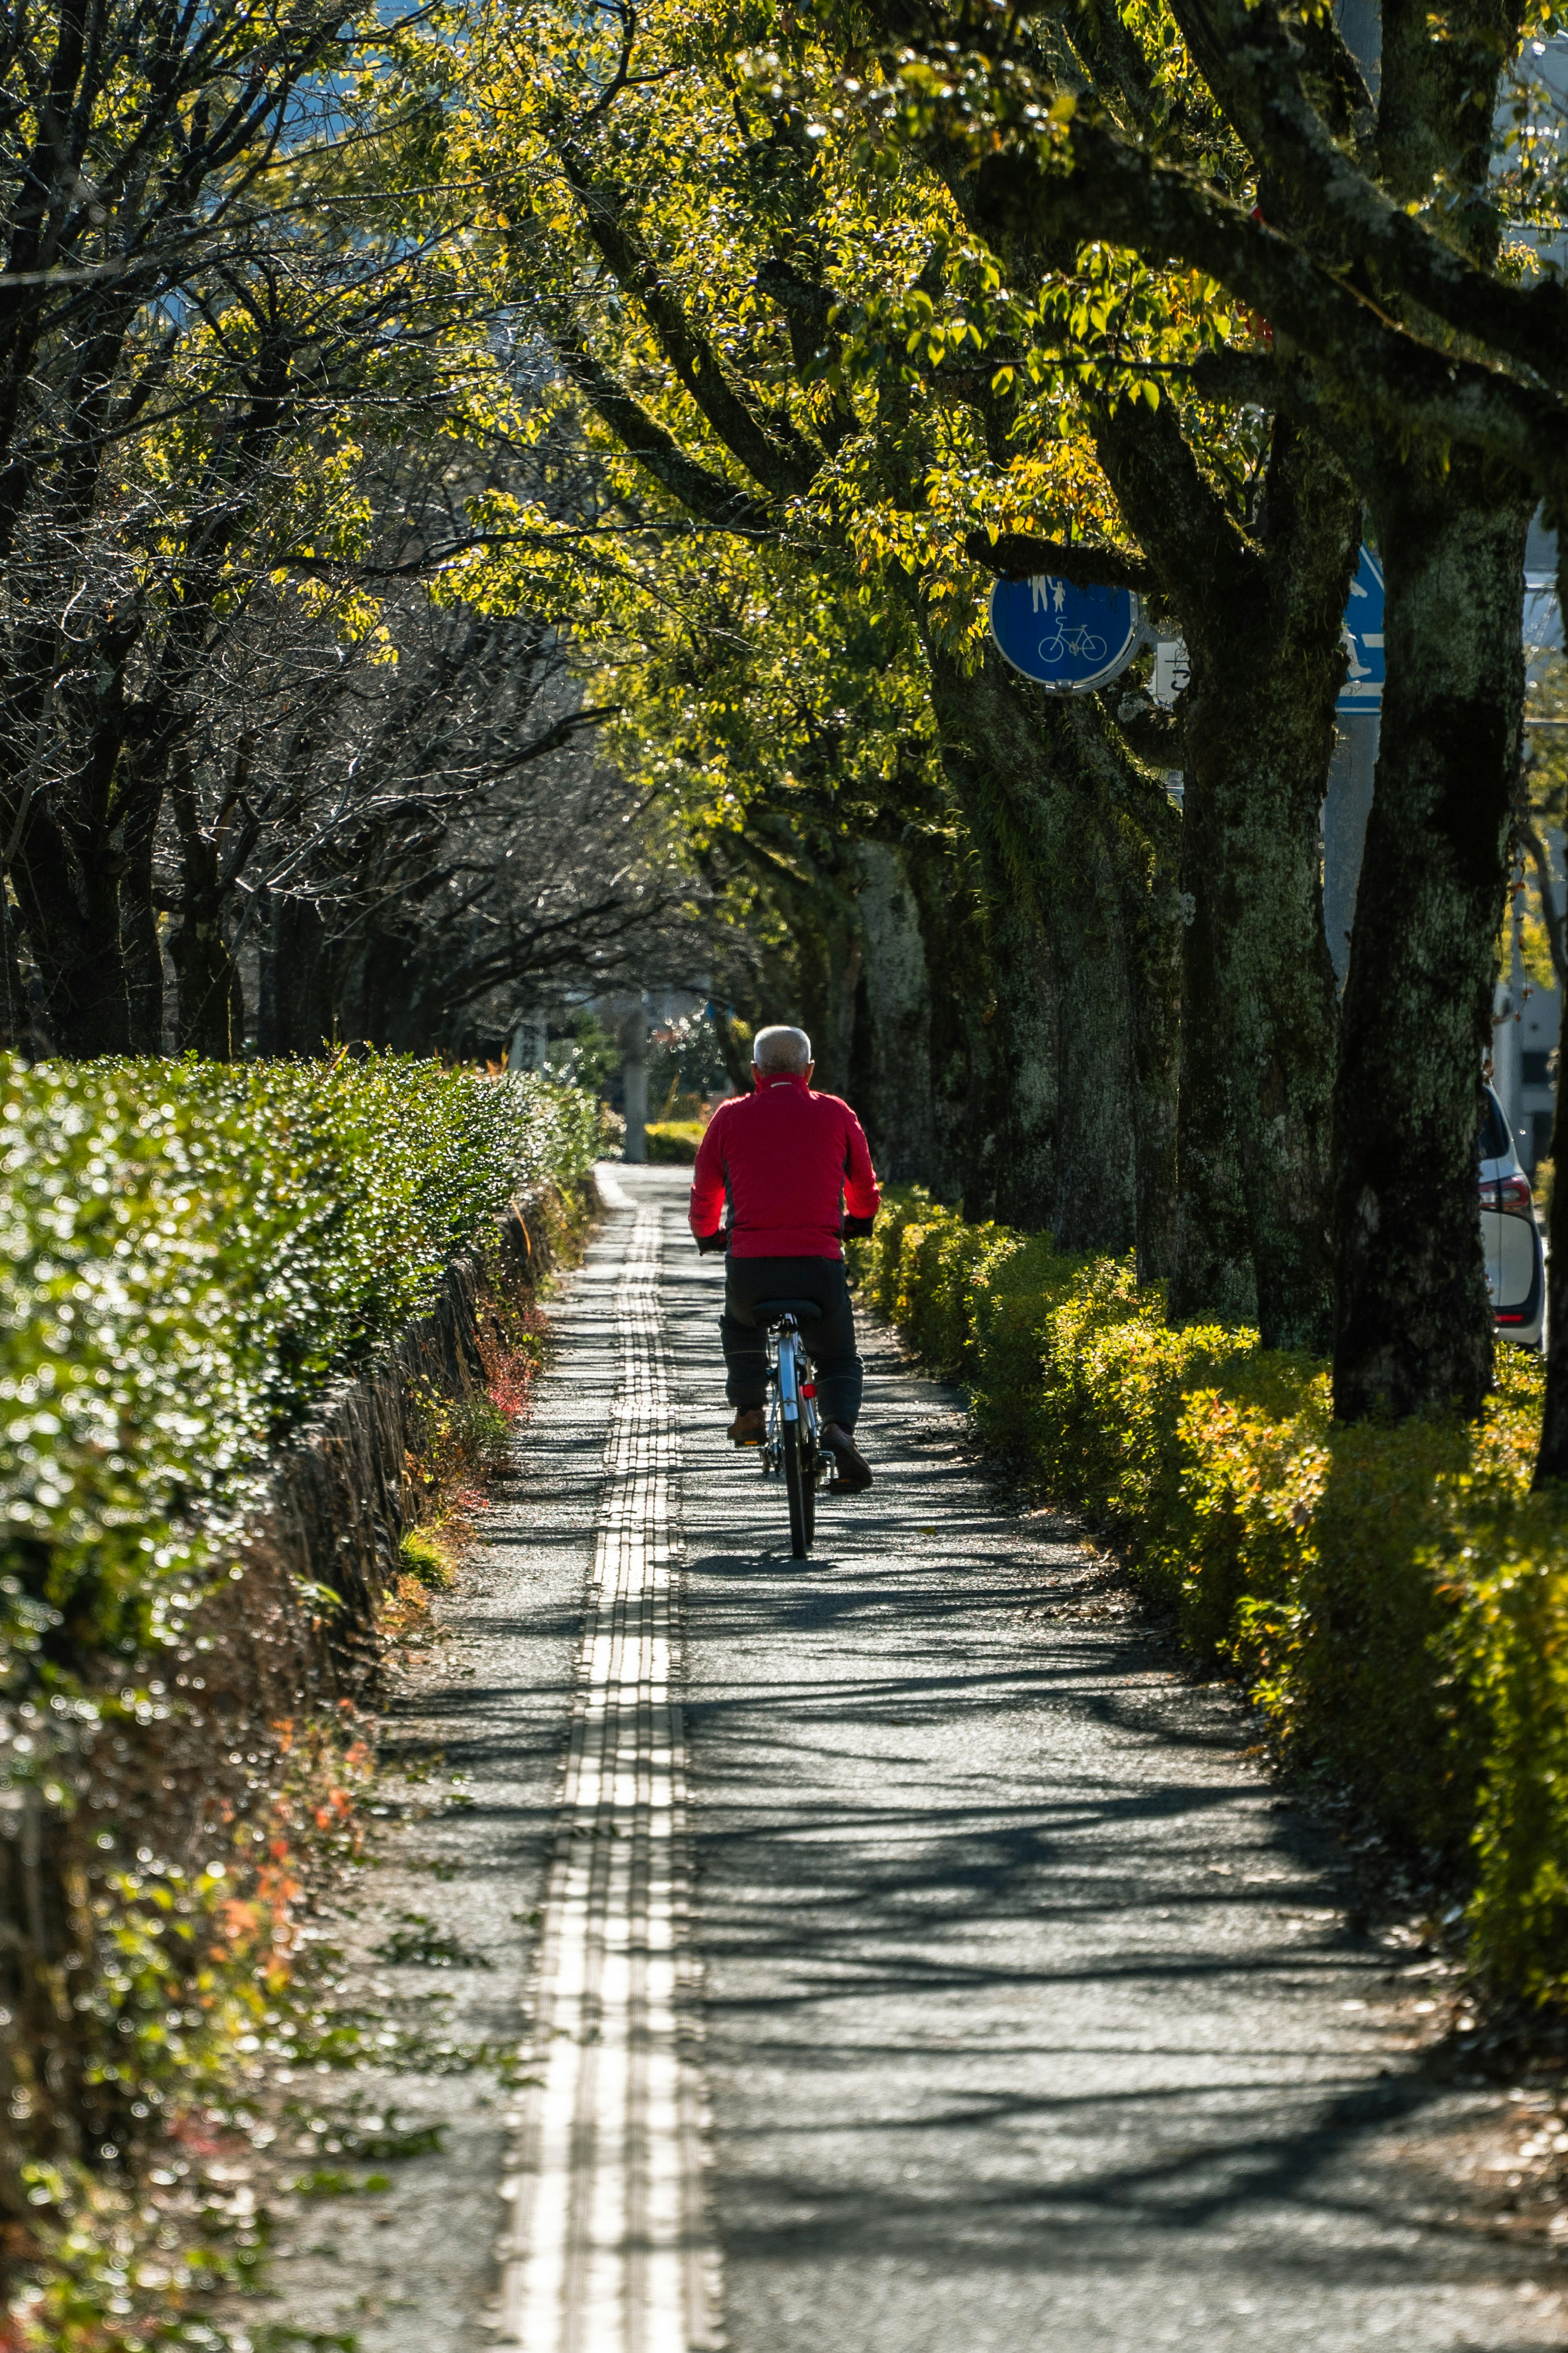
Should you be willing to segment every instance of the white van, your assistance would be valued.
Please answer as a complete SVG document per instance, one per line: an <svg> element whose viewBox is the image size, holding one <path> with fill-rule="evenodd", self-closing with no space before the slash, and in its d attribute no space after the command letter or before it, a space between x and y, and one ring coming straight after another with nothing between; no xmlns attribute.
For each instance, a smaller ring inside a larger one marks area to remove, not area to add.
<svg viewBox="0 0 1568 2353"><path fill-rule="evenodd" d="M1534 1213L1531 1187L1517 1157L1509 1124L1497 1094L1489 1085L1484 1088L1485 1111L1479 1145L1482 1235L1488 1285L1499 1336L1538 1350L1542 1344L1545 1305L1544 1253Z"/></svg>

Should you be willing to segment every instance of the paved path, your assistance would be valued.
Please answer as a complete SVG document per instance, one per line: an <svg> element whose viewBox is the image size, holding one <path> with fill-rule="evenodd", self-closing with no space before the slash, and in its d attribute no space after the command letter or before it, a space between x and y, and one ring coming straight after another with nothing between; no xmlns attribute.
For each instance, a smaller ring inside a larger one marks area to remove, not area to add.
<svg viewBox="0 0 1568 2353"><path fill-rule="evenodd" d="M955 1404L879 1351L865 1426L879 1483L859 1504L825 1509L817 1557L804 1569L786 1558L782 1501L723 1443L714 1362L720 1268L672 1247L663 1287L684 1425L688 1718L716 2216L734 2353L990 2353L990 2348L1116 2353L1200 2341L1210 2353L1290 2347L1509 2348L1560 2341L1561 2313L1522 2300L1508 2256L1447 2225L1440 2133L1463 2126L1463 2102L1409 2150L1407 1993L1394 2010L1384 1951L1345 1935L1333 1858L1239 1751L1249 1735L1231 1693L1186 1683L1131 1617L1120 1591L1051 1521L1026 1520L967 1458ZM681 1188L650 1171L630 1187L664 1195L672 1237L680 1235Z"/></svg>
<svg viewBox="0 0 1568 2353"><path fill-rule="evenodd" d="M471 2353L497 2340L545 2353L693 2353L721 2328L731 2353L1131 2353L1168 2344L1235 2353L1392 2344L1403 2353L1508 2353L1562 2341L1561 2299L1457 2185L1460 2151L1499 2146L1495 2094L1426 2089L1415 2072L1414 1986L1390 1981L1390 1953L1346 1932L1338 1859L1260 1776L1233 1694L1186 1683L1141 1625L1121 1587L1047 1516L1031 1516L965 1452L959 1404L876 1341L865 1428L879 1484L856 1504L823 1506L814 1561L789 1560L782 1495L725 1445L716 1325L722 1269L689 1250L680 1171L623 1171L600 1239L556 1312L559 1348L487 1562L448 1611L450 1648L406 1718L468 1774L473 1804L426 1831L452 1860L419 1901L490 1960L489 1973L431 1978L486 2027L536 2002L531 2088L510 2122L461 2086L403 2084L399 2097L448 2118L448 2154L407 2167L383 2205L398 2229L343 2225L336 2265L291 2312L357 2326L362 2353ZM710 2113L705 2179L697 2168L700 2088Z"/></svg>

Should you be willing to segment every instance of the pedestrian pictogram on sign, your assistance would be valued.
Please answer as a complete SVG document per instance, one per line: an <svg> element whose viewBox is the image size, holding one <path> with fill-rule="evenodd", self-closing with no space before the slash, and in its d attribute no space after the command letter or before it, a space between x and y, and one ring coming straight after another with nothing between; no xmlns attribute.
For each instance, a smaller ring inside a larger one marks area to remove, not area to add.
<svg viewBox="0 0 1568 2353"><path fill-rule="evenodd" d="M1363 546L1361 551L1357 573L1352 584L1343 627L1343 638L1349 659L1349 671L1337 701L1336 710L1341 714L1380 710L1384 680L1384 587L1383 571L1376 558Z"/></svg>

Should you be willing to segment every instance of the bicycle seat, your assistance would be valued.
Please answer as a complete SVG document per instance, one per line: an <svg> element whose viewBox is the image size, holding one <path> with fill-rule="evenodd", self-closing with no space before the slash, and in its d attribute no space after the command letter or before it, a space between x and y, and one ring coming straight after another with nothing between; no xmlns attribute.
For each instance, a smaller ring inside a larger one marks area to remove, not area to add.
<svg viewBox="0 0 1568 2353"><path fill-rule="evenodd" d="M755 1324L761 1326L767 1326L777 1323L786 1316L793 1316L797 1322L821 1320L822 1309L816 1303L800 1299L783 1299L754 1303L752 1311Z"/></svg>

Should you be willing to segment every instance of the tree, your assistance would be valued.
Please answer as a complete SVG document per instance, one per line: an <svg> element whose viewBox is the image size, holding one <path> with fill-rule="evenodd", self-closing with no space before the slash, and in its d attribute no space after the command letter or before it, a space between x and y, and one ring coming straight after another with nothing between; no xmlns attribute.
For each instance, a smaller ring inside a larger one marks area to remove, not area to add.
<svg viewBox="0 0 1568 2353"><path fill-rule="evenodd" d="M14 92L9 277L0 272L0 522L11 548L0 626L7 654L0 754L0 839L47 1032L63 1051L157 1050L162 1036L161 830L173 823L183 861L169 944L181 979L183 1035L205 1052L236 1050L236 977L225 932L236 875L256 845L254 778L268 760L254 729L225 732L226 703L253 610L292 630L287 583L342 655L378 638L370 488L379 452L394 446L473 443L498 431L494 317L467 265L462 209L439 179L439 129L458 69L458 17L440 11L387 26L364 9L128 11L105 0L84 18L63 14L37 55L26 23L8 60ZM40 215L40 157L59 175ZM222 738L226 780L202 771Z"/></svg>
<svg viewBox="0 0 1568 2353"><path fill-rule="evenodd" d="M1269 324L1266 350L1226 353L1206 380L1322 432L1367 500L1387 573L1390 691L1342 1021L1335 1114L1336 1411L1347 1417L1454 1402L1474 1413L1489 1378L1491 1335L1474 1212L1474 1143L1518 739L1521 565L1525 519L1535 494L1563 512L1568 297L1552 274L1521 284L1502 256L1502 204L1489 176L1500 79L1525 28L1522 10L1468 7L1440 23L1390 11L1378 108L1331 24L1224 0L1178 0L1173 21L1252 170L1239 192L1170 156L1162 128L1123 123L1064 58L1062 29L1047 10L965 11L891 3L867 12L885 39L905 137L965 145L977 208L1006 233L1058 248L1105 239L1156 263L1172 259L1210 273Z"/></svg>
<svg viewBox="0 0 1568 2353"><path fill-rule="evenodd" d="M1322 933L1319 821L1332 743L1332 703L1344 674L1342 617L1359 526L1359 511L1345 478L1321 438L1281 419L1227 430L1190 396L1140 399L1155 387L1129 367L1167 340L1184 306L1182 290L1152 288L1146 273L998 239L1000 266L1019 293L1005 310L994 297L987 322L999 375L1015 385L1035 373L1058 394L1054 404L1016 400L1006 422L1014 441L1047 427L1064 391L1059 363L1039 347L1052 312L1068 307L1076 353L1069 414L1090 438L1115 504L1115 525L1137 538L1137 551L1018 532L972 533L967 549L1011 576L1059 572L1088 584L1135 585L1177 618L1188 649L1189 681L1163 755L1184 777L1182 882L1186 914L1176 1205L1169 1303L1175 1314L1258 1319L1267 1345L1326 1350L1332 1330L1328 1150L1336 1014L1333 975ZM989 227L951 154L945 177L976 231ZM1119 322L1103 353L1091 346L1093 320ZM1114 84L1128 46L1123 40L1102 63ZM1150 93L1123 70L1130 102L1148 105ZM1153 314L1155 335L1140 334L1138 311ZM1079 48L1099 62L1091 35L1079 31Z"/></svg>
<svg viewBox="0 0 1568 2353"><path fill-rule="evenodd" d="M1159 781L1131 760L1101 712L1060 712L1001 663L974 625L973 576L962 541L978 515L938 513L931 480L986 468L984 430L952 411L944 388L916 388L901 366L858 388L836 371L820 331L847 279L900 286L952 206L923 173L867 205L847 155L825 158L810 145L799 111L743 104L708 59L698 19L676 8L620 64L581 28L508 20L475 150L509 158L496 214L521 300L526 292L574 391L641 478L638 503L658 520L665 558L678 529L777 543L847 589L858 573L879 578L925 678L936 739L979 879L992 974L976 994L996 1038L996 1125L983 1140L999 1211L1052 1228L1068 1246L1129 1247L1146 1203L1150 1265L1161 1269L1161 1186L1139 1178L1165 1151L1169 1120L1138 1114L1170 1097L1172 929L1148 920L1152 897L1174 919L1173 818Z"/></svg>
<svg viewBox="0 0 1568 2353"><path fill-rule="evenodd" d="M57 1034L70 1051L114 1050L132 1042L121 890L142 878L156 816L160 714L129 707L128 676L144 626L135 556L118 526L120 456L168 403L184 311L200 318L223 274L258 235L279 188L272 174L279 151L307 147L329 77L352 58L364 11L315 1L281 12L223 4L195 17L173 6L94 0L14 19L0 61L6 96L0 146L0 546L6 552L6 678L0 783L0 843ZM249 385L248 433L267 432L271 392L265 358ZM150 969L151 920L144 903L132 914L132 960Z"/></svg>

